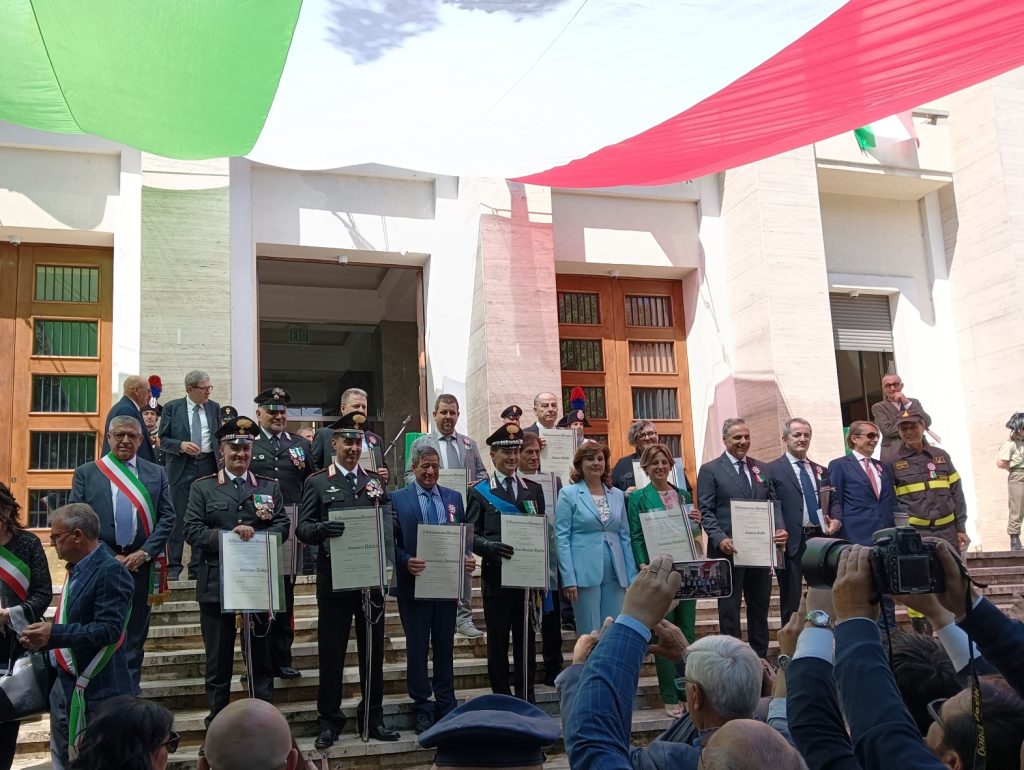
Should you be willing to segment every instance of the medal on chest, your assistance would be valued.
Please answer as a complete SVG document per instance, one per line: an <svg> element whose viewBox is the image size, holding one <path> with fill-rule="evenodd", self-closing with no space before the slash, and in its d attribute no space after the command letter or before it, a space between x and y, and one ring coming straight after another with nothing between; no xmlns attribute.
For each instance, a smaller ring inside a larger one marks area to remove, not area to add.
<svg viewBox="0 0 1024 770"><path fill-rule="evenodd" d="M289 456L296 469L303 470L306 464L304 451L302 447L291 447L289 450Z"/></svg>
<svg viewBox="0 0 1024 770"><path fill-rule="evenodd" d="M264 494L257 493L253 495L253 500L256 516L263 521L269 521L273 518L274 506L273 496Z"/></svg>

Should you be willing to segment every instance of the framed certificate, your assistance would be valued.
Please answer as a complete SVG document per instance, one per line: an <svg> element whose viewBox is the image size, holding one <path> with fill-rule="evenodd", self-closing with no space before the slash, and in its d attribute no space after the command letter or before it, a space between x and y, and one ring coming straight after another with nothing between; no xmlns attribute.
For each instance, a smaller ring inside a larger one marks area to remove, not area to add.
<svg viewBox="0 0 1024 770"><path fill-rule="evenodd" d="M302 573L302 545L296 536L298 513L299 505L293 504L284 506L285 512L289 519L289 537L282 545L282 568L285 575L294 576Z"/></svg>
<svg viewBox="0 0 1024 770"><path fill-rule="evenodd" d="M774 510L774 503L767 501L731 500L732 539L736 552L733 556L733 564L737 566L760 567L779 567L778 550L773 540L775 531Z"/></svg>
<svg viewBox="0 0 1024 770"><path fill-rule="evenodd" d="M512 546L515 554L509 559L501 559L502 587L547 588L548 558L547 518L540 516L524 516L504 513L501 517L501 542Z"/></svg>
<svg viewBox="0 0 1024 770"><path fill-rule="evenodd" d="M332 588L336 591L375 588L382 590L389 584L386 569L385 544L381 513L375 508L341 508L328 511L330 521L342 521L346 524L344 535L328 539L332 565Z"/></svg>
<svg viewBox="0 0 1024 770"><path fill-rule="evenodd" d="M421 574L415 577L414 599L461 599L464 570L466 527L460 524L452 525L441 525L420 523L417 528L416 557L427 562L427 566Z"/></svg>
<svg viewBox="0 0 1024 770"><path fill-rule="evenodd" d="M441 468L439 472L437 484L444 487L451 489L459 493L462 499L463 507L465 509L467 501L468 475L468 470L464 468L447 469Z"/></svg>
<svg viewBox="0 0 1024 770"><path fill-rule="evenodd" d="M220 566L221 610L226 613L243 612L285 612L283 571L281 561L281 535L276 532L258 531L246 542L239 535L231 531L220 531Z"/></svg>
<svg viewBox="0 0 1024 770"><path fill-rule="evenodd" d="M671 555L673 562L694 561L700 558L691 533L690 522L684 511L679 508L667 510L641 512L639 516L647 552L649 558L659 555Z"/></svg>
<svg viewBox="0 0 1024 770"><path fill-rule="evenodd" d="M541 467L547 472L554 472L564 485L571 483L569 476L572 469L572 462L579 440L575 431L561 429L542 429L539 434L544 440L545 444L541 451Z"/></svg>

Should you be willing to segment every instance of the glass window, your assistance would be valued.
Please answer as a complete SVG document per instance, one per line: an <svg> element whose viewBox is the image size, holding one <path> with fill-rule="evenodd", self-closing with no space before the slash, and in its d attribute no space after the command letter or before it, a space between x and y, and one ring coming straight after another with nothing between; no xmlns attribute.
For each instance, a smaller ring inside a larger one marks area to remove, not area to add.
<svg viewBox="0 0 1024 770"><path fill-rule="evenodd" d="M676 364L674 354L674 343L670 341L661 342L657 341L629 341L630 371L634 373L677 373Z"/></svg>
<svg viewBox="0 0 1024 770"><path fill-rule="evenodd" d="M884 399L881 389L881 377L895 367L892 353L879 351L837 350L835 354L843 425L848 426L855 420L872 420L870 408L874 404Z"/></svg>
<svg viewBox="0 0 1024 770"><path fill-rule="evenodd" d="M47 319L34 319L33 355L42 356L85 357L96 357L98 349L98 323L94 321L78 321Z"/></svg>
<svg viewBox="0 0 1024 770"><path fill-rule="evenodd" d="M659 441L669 449L674 459L682 456L681 449L681 442L679 434L661 434L659 431Z"/></svg>
<svg viewBox="0 0 1024 770"><path fill-rule="evenodd" d="M63 431L43 432L31 431L30 436L30 447L29 470L72 470L84 463L95 460L96 442L96 433L89 431L69 432Z"/></svg>
<svg viewBox="0 0 1024 770"><path fill-rule="evenodd" d="M599 296L595 293L558 292L558 311L559 323L564 324L589 325L596 325L600 324Z"/></svg>
<svg viewBox="0 0 1024 770"><path fill-rule="evenodd" d="M52 265L36 265L34 297L35 301L96 303L99 299L99 269L94 267L83 267Z"/></svg>
<svg viewBox="0 0 1024 770"><path fill-rule="evenodd" d="M565 371L603 371L602 344L601 340L564 339L560 341L561 369Z"/></svg>
<svg viewBox="0 0 1024 770"><path fill-rule="evenodd" d="M679 411L677 389L673 388L637 388L632 388L633 414L634 419L669 420L679 420Z"/></svg>
<svg viewBox="0 0 1024 770"><path fill-rule="evenodd" d="M596 386L583 386L586 401L585 414L588 419L607 419L605 399L605 388ZM570 409L569 404L569 398L573 386L563 386L562 390L563 408L563 414L567 413Z"/></svg>
<svg viewBox="0 0 1024 770"><path fill-rule="evenodd" d="M32 412L61 413L95 413L97 409L97 378L93 376L72 376L32 375Z"/></svg>
<svg viewBox="0 0 1024 770"><path fill-rule="evenodd" d="M36 529L49 528L49 517L52 511L67 504L71 489L49 489L39 490L29 490L28 527Z"/></svg>
<svg viewBox="0 0 1024 770"><path fill-rule="evenodd" d="M665 296L627 296L625 298L626 326L658 327L672 327L671 297Z"/></svg>

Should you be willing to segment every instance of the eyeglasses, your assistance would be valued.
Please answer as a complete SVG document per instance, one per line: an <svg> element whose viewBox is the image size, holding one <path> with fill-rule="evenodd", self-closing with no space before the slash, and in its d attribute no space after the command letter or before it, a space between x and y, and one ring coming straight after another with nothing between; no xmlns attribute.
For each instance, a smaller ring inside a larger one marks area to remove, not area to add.
<svg viewBox="0 0 1024 770"><path fill-rule="evenodd" d="M67 531L55 532L57 533L51 532L50 539L51 544L55 545L59 542L60 538L64 535L69 534L74 531L66 530Z"/></svg>
<svg viewBox="0 0 1024 770"><path fill-rule="evenodd" d="M854 434L855 436L864 437L870 440L876 440L879 436L879 434L875 432L868 432L864 433L858 433Z"/></svg>
<svg viewBox="0 0 1024 770"><path fill-rule="evenodd" d="M903 382L892 383L884 384L883 387L885 389L890 389L899 388L903 386Z"/></svg>
<svg viewBox="0 0 1024 770"><path fill-rule="evenodd" d="M158 745L156 748L166 747L169 754L177 753L180 743L180 737L178 733L171 731L168 740Z"/></svg>
<svg viewBox="0 0 1024 770"><path fill-rule="evenodd" d="M677 689L683 690L687 684L692 684L697 687L701 687L703 686L691 678L683 676L675 678L674 683Z"/></svg>
<svg viewBox="0 0 1024 770"><path fill-rule="evenodd" d="M929 715L936 724L945 732L945 726L941 716L941 711L943 706L948 699L946 698L940 698L931 701L927 704L926 708Z"/></svg>
<svg viewBox="0 0 1024 770"><path fill-rule="evenodd" d="M212 392L214 386L211 385L203 387L197 386L190 386L189 390L192 389L208 393Z"/></svg>
<svg viewBox="0 0 1024 770"><path fill-rule="evenodd" d="M644 438L657 438L658 436L657 431L651 431L647 432L643 432L639 434L639 437Z"/></svg>
<svg viewBox="0 0 1024 770"><path fill-rule="evenodd" d="M128 440L137 440L141 439L141 434L137 432L127 433L118 432L109 434L116 444L117 443L127 439Z"/></svg>

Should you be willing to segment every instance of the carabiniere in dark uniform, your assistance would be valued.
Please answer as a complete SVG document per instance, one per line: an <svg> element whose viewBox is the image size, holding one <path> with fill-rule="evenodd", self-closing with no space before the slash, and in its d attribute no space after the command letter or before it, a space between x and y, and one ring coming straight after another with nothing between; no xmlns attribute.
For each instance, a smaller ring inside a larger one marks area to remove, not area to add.
<svg viewBox="0 0 1024 770"><path fill-rule="evenodd" d="M304 438L286 431L288 419L287 406L290 402L290 396L283 388L273 387L261 392L254 400L257 406L256 418L260 429L252 448L251 471L257 475L277 480L286 506L301 504L303 483L314 471L310 441ZM269 644L271 662L275 675L287 679L298 678L302 674L292 666L292 646L294 639L293 621L294 613L294 575L285 575L286 615L271 625ZM297 572L302 573L302 548L299 549Z"/></svg>
<svg viewBox="0 0 1024 770"><path fill-rule="evenodd" d="M253 439L257 434L256 422L247 417L241 416L227 421L215 433L224 457L224 467L218 473L198 479L192 485L184 521L185 538L199 554L196 599L200 607L200 622L206 657L206 693L210 713L205 720L206 726L229 703L236 631L235 614L221 611L219 540L221 531L237 531L243 538L253 530L281 533L282 543L289 535L289 522L283 507L283 499L277 481L255 475L249 469ZM252 674L251 687L254 696L269 702L273 696L273 677L267 645L268 626L272 622L267 614L249 614L254 623L251 648Z"/></svg>

